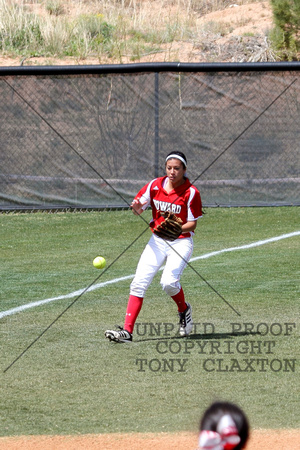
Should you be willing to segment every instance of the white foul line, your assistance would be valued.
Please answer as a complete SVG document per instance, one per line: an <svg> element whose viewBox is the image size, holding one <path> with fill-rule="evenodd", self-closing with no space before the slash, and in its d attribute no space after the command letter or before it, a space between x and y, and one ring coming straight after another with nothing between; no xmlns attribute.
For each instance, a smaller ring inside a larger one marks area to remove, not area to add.
<svg viewBox="0 0 300 450"><path fill-rule="evenodd" d="M58 300L66 299L75 297L81 295L86 289L86 292L90 292L99 288L122 281L133 278L135 275L129 275L124 277L118 278L94 285L90 287L87 291L86 288L75 291L68 294L50 298L30 303L13 308L6 311L0 312L0 319L6 316L12 315L19 312L45 304Z"/></svg>
<svg viewBox="0 0 300 450"><path fill-rule="evenodd" d="M294 232L267 239L254 242L250 244L243 245L241 246L228 248L208 253L197 257L191 258L190 262L202 259L205 259L224 253L253 248L256 247L288 238L300 235L300 231ZM0 313L0 319L7 316L15 314L19 312L58 300L66 299L75 297L81 295L86 289L81 289L68 294L33 302L1 312ZM113 284L133 278L134 274L123 277L117 278L91 286L86 292L90 292L99 288L104 287L110 284Z"/></svg>
<svg viewBox="0 0 300 450"><path fill-rule="evenodd" d="M257 241L253 243L240 246L236 247L233 247L213 252L197 257L191 259L190 261L195 261L200 259L204 259L217 255L228 252L231 252L239 250L248 249L256 247L288 238L300 235L300 231L296 231L291 233L285 234L275 237L263 240Z"/></svg>

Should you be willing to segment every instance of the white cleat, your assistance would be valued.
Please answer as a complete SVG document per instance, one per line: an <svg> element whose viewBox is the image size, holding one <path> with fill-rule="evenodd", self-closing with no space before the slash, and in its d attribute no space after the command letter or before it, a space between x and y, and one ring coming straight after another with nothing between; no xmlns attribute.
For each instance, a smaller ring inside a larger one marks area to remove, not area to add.
<svg viewBox="0 0 300 450"><path fill-rule="evenodd" d="M126 342L132 342L132 334L125 330L121 327L119 327L119 330L106 330L105 335L105 337L109 339L111 341L113 341L121 343Z"/></svg>
<svg viewBox="0 0 300 450"><path fill-rule="evenodd" d="M179 332L180 336L188 336L191 332L193 327L192 312L191 304L187 303L187 307L185 311L181 313L179 313L179 319L180 317L179 324L180 325Z"/></svg>

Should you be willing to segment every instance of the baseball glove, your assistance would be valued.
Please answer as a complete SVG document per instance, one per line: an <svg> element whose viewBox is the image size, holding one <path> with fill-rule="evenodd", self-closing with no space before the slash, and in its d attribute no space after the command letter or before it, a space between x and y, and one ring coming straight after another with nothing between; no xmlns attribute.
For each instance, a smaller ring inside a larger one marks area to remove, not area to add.
<svg viewBox="0 0 300 450"><path fill-rule="evenodd" d="M163 212L162 214L165 220L155 227L153 231L156 235L165 240L173 241L177 239L180 235L182 232L182 220L175 215L174 213L168 212Z"/></svg>

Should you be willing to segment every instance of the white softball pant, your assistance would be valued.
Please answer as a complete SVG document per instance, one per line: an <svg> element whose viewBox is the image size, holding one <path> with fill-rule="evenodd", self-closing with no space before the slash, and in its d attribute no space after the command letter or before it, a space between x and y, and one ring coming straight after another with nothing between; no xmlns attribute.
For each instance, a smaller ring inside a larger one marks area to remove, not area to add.
<svg viewBox="0 0 300 450"><path fill-rule="evenodd" d="M153 234L145 248L140 258L135 275L130 287L130 294L139 297L144 297L146 291L150 285L154 277L162 265L165 264L161 278L160 283L164 291L170 296L174 296L181 290L180 278L187 264L191 257L193 250L193 237L178 239L172 242L167 242Z"/></svg>

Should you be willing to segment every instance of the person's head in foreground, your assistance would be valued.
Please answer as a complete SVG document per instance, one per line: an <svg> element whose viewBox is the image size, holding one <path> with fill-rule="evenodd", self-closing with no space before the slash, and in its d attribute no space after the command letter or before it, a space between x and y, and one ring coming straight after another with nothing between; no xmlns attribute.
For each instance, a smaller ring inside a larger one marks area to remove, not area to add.
<svg viewBox="0 0 300 450"><path fill-rule="evenodd" d="M204 450L239 450L244 448L249 437L249 425L248 420L244 413L237 405L227 402L223 402L219 401L212 404L205 412L200 422L199 449Z"/></svg>

